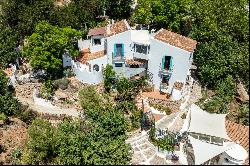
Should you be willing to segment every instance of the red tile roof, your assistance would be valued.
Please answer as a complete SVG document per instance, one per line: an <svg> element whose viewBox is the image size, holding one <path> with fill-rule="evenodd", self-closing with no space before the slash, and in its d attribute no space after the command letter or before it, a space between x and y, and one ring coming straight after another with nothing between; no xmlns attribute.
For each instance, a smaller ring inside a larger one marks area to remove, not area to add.
<svg viewBox="0 0 250 166"><path fill-rule="evenodd" d="M167 30L166 29L162 29L158 31L154 37L156 39L169 44L174 46L185 50L191 52L193 52L196 47L197 41L196 41L192 39L178 34Z"/></svg>
<svg viewBox="0 0 250 166"><path fill-rule="evenodd" d="M110 26L110 30L108 30L107 31L106 36L110 36L120 33L124 32L128 30L129 30L129 26L126 21L127 20L123 20L119 21L115 23ZM108 29L108 27L106 28Z"/></svg>
<svg viewBox="0 0 250 166"><path fill-rule="evenodd" d="M244 146L244 149L248 151L249 154L249 127L247 126L241 125L228 120L226 122L226 128L228 136L232 139L232 141L236 142L239 141L239 143L243 148ZM248 165L249 161L249 157L244 163Z"/></svg>
<svg viewBox="0 0 250 166"><path fill-rule="evenodd" d="M99 58L104 56L105 55L105 51L103 50L104 51L100 51L93 53L91 53L89 49L83 49L81 52L81 56L76 59L82 63L82 64L86 64L87 62L87 61Z"/></svg>
<svg viewBox="0 0 250 166"><path fill-rule="evenodd" d="M127 61L126 59L126 64L131 65L141 65L146 63L146 60L140 59L142 60L137 59L139 60L128 59Z"/></svg>
<svg viewBox="0 0 250 166"><path fill-rule="evenodd" d="M102 35L104 35L106 32L106 28L104 27L101 27L99 28L90 29L88 35L89 36Z"/></svg>

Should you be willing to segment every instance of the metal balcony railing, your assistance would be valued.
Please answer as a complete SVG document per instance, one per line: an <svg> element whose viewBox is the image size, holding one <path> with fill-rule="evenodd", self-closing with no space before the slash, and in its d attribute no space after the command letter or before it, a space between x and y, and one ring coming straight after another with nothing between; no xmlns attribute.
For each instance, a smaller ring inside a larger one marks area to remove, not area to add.
<svg viewBox="0 0 250 166"><path fill-rule="evenodd" d="M171 76L172 74L172 70L160 69L161 74L167 76Z"/></svg>
<svg viewBox="0 0 250 166"><path fill-rule="evenodd" d="M142 59L148 60L149 59L149 55L147 54L140 53L136 52L133 53L133 58Z"/></svg>

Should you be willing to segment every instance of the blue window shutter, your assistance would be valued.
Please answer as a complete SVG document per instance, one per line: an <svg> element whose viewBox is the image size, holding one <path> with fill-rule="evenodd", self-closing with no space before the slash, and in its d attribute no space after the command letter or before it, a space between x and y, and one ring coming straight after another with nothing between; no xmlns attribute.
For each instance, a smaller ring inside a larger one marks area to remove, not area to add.
<svg viewBox="0 0 250 166"><path fill-rule="evenodd" d="M114 54L113 54L115 58L116 54L116 44L114 44Z"/></svg>
<svg viewBox="0 0 250 166"><path fill-rule="evenodd" d="M162 69L164 69L165 57L166 56L163 56L162 61Z"/></svg>
<svg viewBox="0 0 250 166"><path fill-rule="evenodd" d="M171 72L173 68L172 63L173 63L172 60L173 62L173 57L171 55L170 64L170 70Z"/></svg>
<svg viewBox="0 0 250 166"><path fill-rule="evenodd" d="M122 44L122 57L124 57L124 44Z"/></svg>

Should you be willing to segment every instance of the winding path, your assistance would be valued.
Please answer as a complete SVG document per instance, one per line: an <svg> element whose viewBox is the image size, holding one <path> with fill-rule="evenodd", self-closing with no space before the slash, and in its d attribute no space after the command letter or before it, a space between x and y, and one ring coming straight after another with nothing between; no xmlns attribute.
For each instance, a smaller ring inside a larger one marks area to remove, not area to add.
<svg viewBox="0 0 250 166"><path fill-rule="evenodd" d="M56 107L54 108L49 108L42 106L34 104L34 102L30 99L23 98L19 96L18 95L17 99L24 104L28 104L31 109L40 113L45 113L57 115L64 115L62 114L74 117L79 117L80 113L80 112L76 111L78 110L72 109L65 109Z"/></svg>

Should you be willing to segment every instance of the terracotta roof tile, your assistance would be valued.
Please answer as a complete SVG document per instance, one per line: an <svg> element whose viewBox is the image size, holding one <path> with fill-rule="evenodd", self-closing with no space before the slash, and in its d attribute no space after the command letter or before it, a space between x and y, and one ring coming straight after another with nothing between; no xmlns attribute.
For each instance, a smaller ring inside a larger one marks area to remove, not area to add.
<svg viewBox="0 0 250 166"><path fill-rule="evenodd" d="M146 60L142 60L141 58L141 60L137 60L129 59L130 60L126 60L126 64L133 65L141 65L146 63Z"/></svg>
<svg viewBox="0 0 250 166"><path fill-rule="evenodd" d="M124 32L128 30L129 30L128 25L127 25L125 20L120 20L122 21L119 21L115 23L110 26L110 31L107 30L106 36L110 36L120 33Z"/></svg>
<svg viewBox="0 0 250 166"><path fill-rule="evenodd" d="M169 44L180 48L190 52L193 52L196 47L197 41L196 41L192 39L178 34L167 30L166 29L162 29L158 31L154 37L156 39Z"/></svg>
<svg viewBox="0 0 250 166"><path fill-rule="evenodd" d="M104 56L105 55L105 51L103 50L104 51L100 51L93 53L91 53L89 49L83 49L81 52L81 56L76 59L82 63L82 64L86 64L87 62L87 61L99 58Z"/></svg>
<svg viewBox="0 0 250 166"><path fill-rule="evenodd" d="M244 149L248 151L249 154L249 127L247 126L241 125L228 120L226 122L226 128L228 136L233 140L231 141L237 142L238 140L240 144L243 148L244 146ZM246 163L243 163L248 165L249 161L249 157L245 162Z"/></svg>
<svg viewBox="0 0 250 166"><path fill-rule="evenodd" d="M106 31L106 28L104 27L101 27L99 28L90 29L88 35L89 36L101 35L105 35Z"/></svg>
<svg viewBox="0 0 250 166"><path fill-rule="evenodd" d="M100 51L93 53L89 54L88 60L91 60L99 58L104 56L105 55L105 51L103 50L104 51Z"/></svg>

